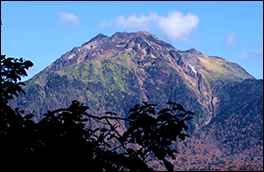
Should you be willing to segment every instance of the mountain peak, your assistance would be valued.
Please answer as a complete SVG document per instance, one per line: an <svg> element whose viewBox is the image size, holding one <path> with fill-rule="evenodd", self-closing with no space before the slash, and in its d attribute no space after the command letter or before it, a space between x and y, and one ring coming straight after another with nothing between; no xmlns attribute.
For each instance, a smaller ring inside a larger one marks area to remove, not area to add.
<svg viewBox="0 0 264 172"><path fill-rule="evenodd" d="M152 35L152 34L146 31L140 31L136 34L138 34L151 35Z"/></svg>
<svg viewBox="0 0 264 172"><path fill-rule="evenodd" d="M186 51L189 52L193 53L194 52L199 52L194 48L192 48Z"/></svg>
<svg viewBox="0 0 264 172"><path fill-rule="evenodd" d="M194 48L192 48L188 50L185 52L191 53L195 55L199 55L202 54L202 53L198 51Z"/></svg>
<svg viewBox="0 0 264 172"><path fill-rule="evenodd" d="M156 37L148 32L144 31L140 31L138 32L128 32L130 33L126 32L117 32L110 37L111 38L118 38L131 39L135 37L142 36L148 36L150 35L156 38Z"/></svg>
<svg viewBox="0 0 264 172"><path fill-rule="evenodd" d="M101 33L98 34L98 35L93 38L89 41L83 44L82 45L82 46L86 45L91 42L98 40L102 40L104 38L108 38L108 36L104 35Z"/></svg>
<svg viewBox="0 0 264 172"><path fill-rule="evenodd" d="M109 37L105 35L104 35L101 33L100 33L95 37L92 39L98 39L106 37Z"/></svg>
<svg viewBox="0 0 264 172"><path fill-rule="evenodd" d="M138 35L152 35L152 34L146 31L141 31L137 32L117 32L111 36L118 35L131 35L129 34Z"/></svg>

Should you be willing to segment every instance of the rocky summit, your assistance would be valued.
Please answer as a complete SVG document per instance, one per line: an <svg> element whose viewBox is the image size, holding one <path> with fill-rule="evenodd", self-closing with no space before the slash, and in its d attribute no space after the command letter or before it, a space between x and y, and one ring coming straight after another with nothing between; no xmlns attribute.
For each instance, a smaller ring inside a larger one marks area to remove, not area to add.
<svg viewBox="0 0 264 172"><path fill-rule="evenodd" d="M237 64L230 62L223 57L207 56L193 48L186 51L181 51L166 43L148 32L126 33L117 32L110 37L100 34L78 47L73 48L32 78L25 82L26 86L24 88L26 95L21 95L9 104L13 107L18 107L28 112L36 111L34 121L39 121L47 110L52 110L62 107L68 107L72 100L77 100L88 105L91 113L100 115L107 111L115 112L122 117L127 117L129 109L138 103L145 101L156 104L158 109L167 106L166 102L170 101L181 103L185 109L195 112L195 118L190 124L191 137L184 143L179 142L177 146L180 152L175 161L175 170L224 170L263 169L263 80L258 80L253 77Z"/></svg>

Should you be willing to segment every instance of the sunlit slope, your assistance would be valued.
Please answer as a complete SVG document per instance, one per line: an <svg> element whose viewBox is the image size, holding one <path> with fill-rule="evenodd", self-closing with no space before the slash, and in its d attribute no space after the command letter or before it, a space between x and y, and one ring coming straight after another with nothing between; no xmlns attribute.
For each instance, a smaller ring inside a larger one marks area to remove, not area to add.
<svg viewBox="0 0 264 172"><path fill-rule="evenodd" d="M227 80L234 81L241 81L245 79L254 79L254 77L250 76L245 70L235 63L230 62L223 58L216 57L212 56L207 56L203 55L202 57L198 57L199 60L201 65L202 66L200 70L203 75L206 79L208 81L211 83L215 83L217 81L223 81Z"/></svg>

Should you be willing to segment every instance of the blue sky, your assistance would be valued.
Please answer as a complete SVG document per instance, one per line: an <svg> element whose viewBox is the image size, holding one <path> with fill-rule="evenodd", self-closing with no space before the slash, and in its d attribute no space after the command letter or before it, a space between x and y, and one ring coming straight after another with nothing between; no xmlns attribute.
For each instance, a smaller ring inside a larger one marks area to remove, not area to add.
<svg viewBox="0 0 264 172"><path fill-rule="evenodd" d="M1 53L10 57L21 57L34 63L34 67L28 71L29 76L22 80L27 80L42 70L57 59L63 54L72 49L80 46L100 33L110 36L117 32L136 32L144 30L153 34L157 37L171 44L177 49L182 51L194 48L199 51L208 56L216 56L223 57L230 61L238 64L253 76L258 79L263 79L263 1L240 1L224 1L220 2L216 1L209 2L205 1L200 2L156 1L105 1L101 2L95 1L54 1L17 2L11 1L1 1L1 20L3 24L1 27Z"/></svg>

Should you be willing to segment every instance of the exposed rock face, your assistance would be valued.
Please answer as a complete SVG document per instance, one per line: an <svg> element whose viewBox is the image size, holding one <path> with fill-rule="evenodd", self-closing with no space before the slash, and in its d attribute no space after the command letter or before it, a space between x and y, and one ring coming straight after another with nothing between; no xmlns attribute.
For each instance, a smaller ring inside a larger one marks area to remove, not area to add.
<svg viewBox="0 0 264 172"><path fill-rule="evenodd" d="M168 54L170 50L177 50L170 45L160 40L153 35L147 32L131 33L120 33L116 32L112 37L108 37L102 34L97 35L97 36L89 41L90 42L85 43L80 47L76 47L72 50L68 52L63 55L38 75L42 74L44 72L52 70L57 71L62 67L89 60L97 59L101 58L105 59L109 59L116 56L121 54L127 51L131 51L133 54L137 53L141 58L138 62L142 61L144 59L149 59L157 57L155 56L160 56L170 61L171 56Z"/></svg>

